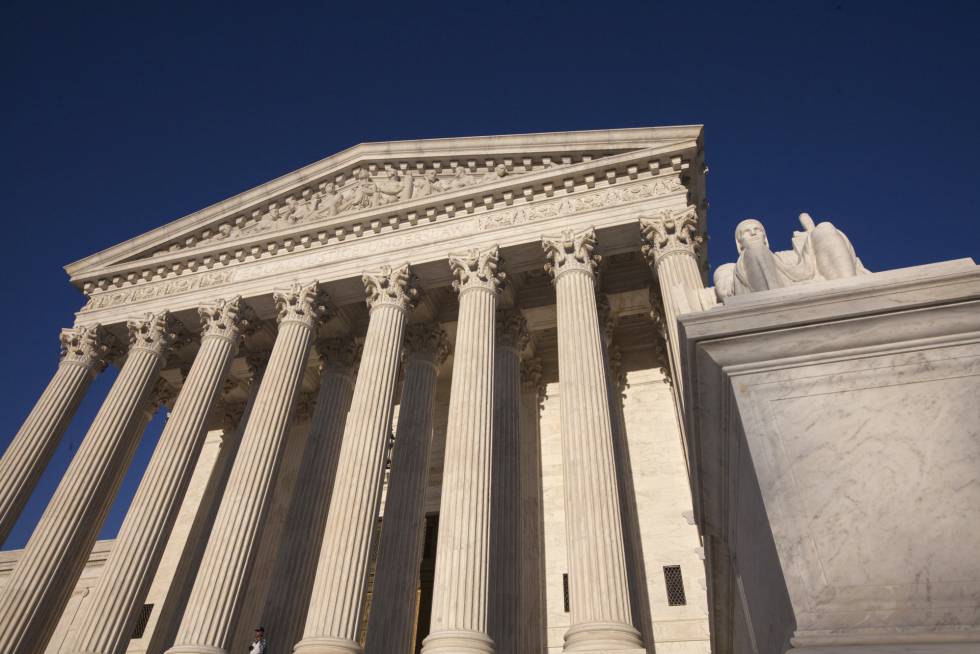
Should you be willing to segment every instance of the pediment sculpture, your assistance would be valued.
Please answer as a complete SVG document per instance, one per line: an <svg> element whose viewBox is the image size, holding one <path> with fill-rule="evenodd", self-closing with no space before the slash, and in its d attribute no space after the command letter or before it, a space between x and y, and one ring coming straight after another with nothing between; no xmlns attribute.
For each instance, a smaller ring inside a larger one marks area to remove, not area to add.
<svg viewBox="0 0 980 654"><path fill-rule="evenodd" d="M715 293L720 301L726 297L779 288L815 281L849 278L870 272L863 266L847 236L827 220L816 225L808 213L801 213L799 219L803 229L793 233L791 250L773 252L770 248L765 229L760 221L752 218L741 221L736 227L735 239L739 255L737 262L720 265L714 273Z"/></svg>
<svg viewBox="0 0 980 654"><path fill-rule="evenodd" d="M296 223L309 222L340 215L382 207L405 201L492 183L520 173L512 171L507 165L498 164L485 173L462 166L438 170L431 168L415 173L390 167L374 175L366 168L355 169L354 174L345 182L340 176L337 181L320 182L315 189L307 188L282 200L269 203L265 210L257 209L250 215L231 218L215 226L200 238L194 239L193 246L208 242L217 242L279 229ZM165 248L154 252L152 256L161 256L188 247L179 243L173 243Z"/></svg>

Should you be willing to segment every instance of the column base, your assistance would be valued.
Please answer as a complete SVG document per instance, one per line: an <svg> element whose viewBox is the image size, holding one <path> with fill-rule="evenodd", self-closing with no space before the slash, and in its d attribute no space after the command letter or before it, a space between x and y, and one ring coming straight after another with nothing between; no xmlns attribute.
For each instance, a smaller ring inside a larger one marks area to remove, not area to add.
<svg viewBox="0 0 980 654"><path fill-rule="evenodd" d="M429 634L423 641L422 654L437 654L441 653L462 654L495 654L495 646L493 640L481 632L466 630L448 630Z"/></svg>
<svg viewBox="0 0 980 654"><path fill-rule="evenodd" d="M314 637L310 638L305 638L296 644L293 650L294 654L363 654L363 648L356 642L346 639L330 637Z"/></svg>
<svg viewBox="0 0 980 654"><path fill-rule="evenodd" d="M640 634L635 628L628 624L620 623L610 623L593 622L576 625L569 628L564 637L565 641L563 652L591 652L595 654L646 654Z"/></svg>

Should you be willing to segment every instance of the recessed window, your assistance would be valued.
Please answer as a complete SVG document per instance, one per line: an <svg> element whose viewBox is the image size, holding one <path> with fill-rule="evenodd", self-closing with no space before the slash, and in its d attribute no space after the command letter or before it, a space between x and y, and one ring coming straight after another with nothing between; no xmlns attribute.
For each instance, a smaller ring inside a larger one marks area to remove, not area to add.
<svg viewBox="0 0 980 654"><path fill-rule="evenodd" d="M144 604L140 611L132 638L137 639L142 638L143 636L154 606L153 604Z"/></svg>
<svg viewBox="0 0 980 654"><path fill-rule="evenodd" d="M681 606L686 605L686 597L685 593L681 568L678 564L677 566L665 566L663 567L668 603L669 606Z"/></svg>
<svg viewBox="0 0 980 654"><path fill-rule="evenodd" d="M565 573L562 575L563 579L563 600L564 612L570 612L569 586L568 575L569 574Z"/></svg>

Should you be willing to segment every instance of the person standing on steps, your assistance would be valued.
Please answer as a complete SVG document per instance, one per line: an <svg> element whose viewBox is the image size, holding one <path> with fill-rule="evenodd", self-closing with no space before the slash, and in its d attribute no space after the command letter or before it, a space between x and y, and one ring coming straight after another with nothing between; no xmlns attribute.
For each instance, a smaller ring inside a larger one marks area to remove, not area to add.
<svg viewBox="0 0 980 654"><path fill-rule="evenodd" d="M255 637L248 647L248 654L268 654L267 649L267 643L265 637L265 628L260 626L255 629Z"/></svg>

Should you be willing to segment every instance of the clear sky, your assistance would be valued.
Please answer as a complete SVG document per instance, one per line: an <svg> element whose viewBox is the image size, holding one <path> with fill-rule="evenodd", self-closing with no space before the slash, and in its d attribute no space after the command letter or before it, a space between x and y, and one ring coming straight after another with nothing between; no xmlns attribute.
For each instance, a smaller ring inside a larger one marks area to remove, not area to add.
<svg viewBox="0 0 980 654"><path fill-rule="evenodd" d="M57 335L83 303L61 266L361 141L700 123L705 125L711 263L734 259L733 226L745 216L765 222L774 249L787 248L800 211L835 222L851 239L868 269L877 270L980 255L978 223L980 4L965 2L778 2L768 3L620 2L422 2L268 3L253 9L248 2L150 3L6 3L0 19L1 140L0 159L6 245L0 292L8 310L0 326L3 360L0 447L12 438L57 366ZM93 386L6 548L23 546L116 374L107 371ZM161 427L159 416L148 431L101 536L114 536Z"/></svg>

